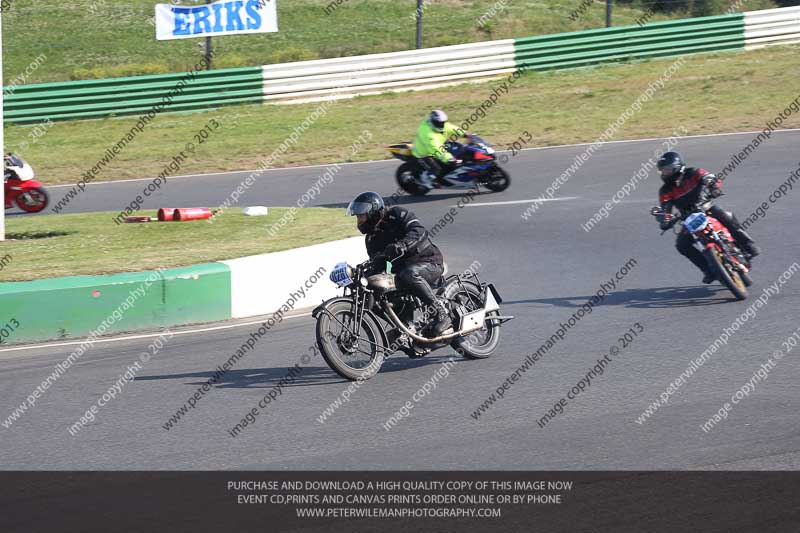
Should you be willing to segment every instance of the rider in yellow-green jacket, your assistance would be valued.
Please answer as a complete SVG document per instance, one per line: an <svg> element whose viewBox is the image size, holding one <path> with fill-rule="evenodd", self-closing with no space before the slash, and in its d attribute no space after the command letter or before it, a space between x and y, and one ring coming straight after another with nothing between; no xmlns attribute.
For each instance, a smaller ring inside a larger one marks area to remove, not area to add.
<svg viewBox="0 0 800 533"><path fill-rule="evenodd" d="M444 146L446 141L451 141L461 137L470 137L465 132L448 121L447 114L441 110L435 110L419 125L412 149L412 154L419 159L423 160L425 166L430 167L436 177L442 177L460 165L461 161L448 152ZM425 187L432 188L429 172L423 172L421 179Z"/></svg>

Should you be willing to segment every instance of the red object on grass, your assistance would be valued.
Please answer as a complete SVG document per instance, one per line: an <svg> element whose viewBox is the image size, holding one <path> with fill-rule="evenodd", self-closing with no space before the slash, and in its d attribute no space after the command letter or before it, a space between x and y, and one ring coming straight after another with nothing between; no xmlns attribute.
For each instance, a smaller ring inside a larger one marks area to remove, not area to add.
<svg viewBox="0 0 800 533"><path fill-rule="evenodd" d="M173 219L175 208L160 208L157 215L159 222L168 221L172 221Z"/></svg>
<svg viewBox="0 0 800 533"><path fill-rule="evenodd" d="M178 208L174 210L173 220L178 221L199 220L204 219L208 219L212 217L212 211L208 208Z"/></svg>

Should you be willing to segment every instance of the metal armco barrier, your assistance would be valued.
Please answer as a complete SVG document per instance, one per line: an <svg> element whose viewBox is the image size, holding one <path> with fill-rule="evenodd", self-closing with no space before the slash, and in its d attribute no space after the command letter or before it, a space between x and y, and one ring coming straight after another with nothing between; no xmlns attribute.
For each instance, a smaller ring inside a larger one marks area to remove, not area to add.
<svg viewBox="0 0 800 533"><path fill-rule="evenodd" d="M291 63L279 65L268 65L263 67L264 85L264 101L289 100L306 101L358 95L375 94L388 91L427 89L467 81L485 79L514 72L518 66L516 59L515 39L499 40L426 49Z"/></svg>
<svg viewBox="0 0 800 533"><path fill-rule="evenodd" d="M800 42L800 6L748 12L744 14L745 31L745 45L747 50L774 44L787 44Z"/></svg>
<svg viewBox="0 0 800 533"><path fill-rule="evenodd" d="M139 76L132 77L22 85L13 88L13 93L4 99L4 121L13 123L40 122L49 119L54 120L95 118L118 114L144 114L150 111L172 92L176 93L162 111L180 111L207 108L225 104L262 102L262 84L261 67L242 68L196 72L193 78L186 80L185 86L177 86L187 77L187 73Z"/></svg>
<svg viewBox="0 0 800 533"><path fill-rule="evenodd" d="M744 49L744 16L740 14L727 15L657 22L641 26L614 27L520 39L515 43L517 65L536 70L547 70L572 68L610 62L725 50Z"/></svg>
<svg viewBox="0 0 800 533"><path fill-rule="evenodd" d="M198 72L162 110L177 111L211 108L228 104L314 101L396 91L418 90L494 78L522 68L534 70L559 70L612 62L727 50L744 50L768 45L800 42L800 6L725 15L657 22L641 26L635 25L388 53L231 69ZM17 86L4 101L5 122L22 123L146 113L172 91L185 73L38 84Z"/></svg>

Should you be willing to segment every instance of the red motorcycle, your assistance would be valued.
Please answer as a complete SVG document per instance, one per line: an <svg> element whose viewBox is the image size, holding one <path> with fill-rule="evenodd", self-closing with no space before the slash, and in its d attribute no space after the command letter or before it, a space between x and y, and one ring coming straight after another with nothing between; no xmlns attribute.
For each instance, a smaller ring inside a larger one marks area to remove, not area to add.
<svg viewBox="0 0 800 533"><path fill-rule="evenodd" d="M711 204L707 203L701 206L702 211L687 215L682 221L683 231L687 231L693 238L695 248L701 252L717 277L734 295L739 301L747 298L747 289L752 283L750 276L750 264L748 259L738 247L728 229L718 220L706 213ZM658 206L651 210L652 215L659 217L665 215Z"/></svg>
<svg viewBox="0 0 800 533"><path fill-rule="evenodd" d="M49 196L41 183L34 180L34 172L31 166L22 158L14 154L7 154L4 158L4 184L5 208L8 209L15 205L25 212L36 213L45 209L49 201Z"/></svg>

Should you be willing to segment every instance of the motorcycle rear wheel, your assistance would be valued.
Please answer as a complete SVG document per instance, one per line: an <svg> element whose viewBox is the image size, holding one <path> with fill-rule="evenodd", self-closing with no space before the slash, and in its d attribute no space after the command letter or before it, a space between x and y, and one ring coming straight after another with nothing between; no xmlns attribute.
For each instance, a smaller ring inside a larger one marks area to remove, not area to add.
<svg viewBox="0 0 800 533"><path fill-rule="evenodd" d="M410 162L405 162L396 170L396 180L399 186L407 193L413 196L419 196L427 194L430 189L422 186L417 182L418 178L418 167Z"/></svg>
<svg viewBox="0 0 800 533"><path fill-rule="evenodd" d="M745 300L748 295L746 285L739 272L731 268L726 267L724 260L721 256L721 252L716 248L709 248L704 253L709 264L714 268L718 279L733 293L737 300Z"/></svg>
<svg viewBox="0 0 800 533"><path fill-rule="evenodd" d="M327 313L323 312L317 317L316 333L317 343L323 357L332 370L344 378L352 381L369 379L379 372L384 359L387 355L383 344L380 326L370 314L365 314L357 330L353 332L354 313L352 303L345 301L338 301L327 307Z"/></svg>
<svg viewBox="0 0 800 533"><path fill-rule="evenodd" d="M21 194L16 199L17 206L22 210L29 213L36 213L40 212L46 208L49 202L49 196L46 190L40 187L36 187L27 191L25 195ZM29 200L24 199L24 195L30 196Z"/></svg>
<svg viewBox="0 0 800 533"><path fill-rule="evenodd" d="M499 342L499 325L495 321L485 322L483 327L464 337L458 337L452 341L451 346L460 354L469 359L484 359L489 357L495 350ZM482 308L481 290L476 284L466 281L460 285L454 281L446 288L446 295L449 300L461 304L469 313ZM497 311L487 313L487 318L493 315L499 315Z"/></svg>

